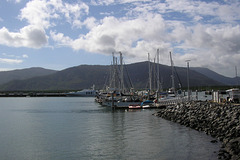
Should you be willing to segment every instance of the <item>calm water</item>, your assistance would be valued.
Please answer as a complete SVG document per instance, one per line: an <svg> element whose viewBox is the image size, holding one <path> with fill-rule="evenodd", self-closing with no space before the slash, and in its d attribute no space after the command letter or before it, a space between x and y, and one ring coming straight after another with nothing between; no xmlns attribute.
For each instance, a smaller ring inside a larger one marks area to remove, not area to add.
<svg viewBox="0 0 240 160"><path fill-rule="evenodd" d="M0 160L27 159L32 160L34 159L49 160L98 159L127 159L131 160L140 159L173 160L195 160L193 159L209 160L217 159L217 154L220 144L214 144L209 141L214 139L204 134L177 124L162 119L151 115L157 110L150 110L126 111L122 110L112 111L111 109L100 106L94 102L94 98L59 97L57 98L0 98Z"/></svg>

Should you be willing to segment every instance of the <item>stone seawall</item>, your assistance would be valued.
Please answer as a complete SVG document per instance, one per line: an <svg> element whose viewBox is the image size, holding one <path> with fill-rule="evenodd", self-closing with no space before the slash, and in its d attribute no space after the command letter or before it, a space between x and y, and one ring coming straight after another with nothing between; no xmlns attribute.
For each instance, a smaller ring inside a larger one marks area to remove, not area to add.
<svg viewBox="0 0 240 160"><path fill-rule="evenodd" d="M219 159L231 159L235 160L240 159L240 105L226 104L220 104L211 102L193 101L194 102L189 102L178 104L174 106L169 106L166 108L161 110L154 114L155 115L171 121L176 122L187 127L189 127L199 131L202 131L216 138L222 142L222 147L219 152Z"/></svg>

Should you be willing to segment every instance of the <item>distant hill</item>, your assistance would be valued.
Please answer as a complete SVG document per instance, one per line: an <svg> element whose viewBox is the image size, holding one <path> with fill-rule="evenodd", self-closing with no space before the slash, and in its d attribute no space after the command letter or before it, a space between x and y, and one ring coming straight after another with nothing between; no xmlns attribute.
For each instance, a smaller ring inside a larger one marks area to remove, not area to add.
<svg viewBox="0 0 240 160"><path fill-rule="evenodd" d="M2 90L8 91L21 90L21 91L28 90L77 90L88 87L92 86L94 84L97 86L103 85L106 78L106 75L109 71L107 66L102 66L80 65L82 66L73 67L60 71L54 73L49 75L31 78L24 80L17 80L11 81L5 84L0 86L1 91Z"/></svg>
<svg viewBox="0 0 240 160"><path fill-rule="evenodd" d="M194 67L192 68L191 69L200 73L214 80L224 84L227 85L239 85L240 79L240 77L234 78L226 77L219 74L215 72L210 70L207 68Z"/></svg>
<svg viewBox="0 0 240 160"><path fill-rule="evenodd" d="M52 74L58 72L54 70L46 69L38 67L34 67L32 68L23 69L8 71L1 71L0 74L0 85L11 81L14 80L23 80L35 77L43 76Z"/></svg>
<svg viewBox="0 0 240 160"><path fill-rule="evenodd" d="M128 70L134 85L138 88L146 88L148 83L148 62L139 62L141 63L136 63L127 65ZM197 86L195 87L202 86L213 86L222 85L222 83L213 80L207 77L202 74L192 70L189 71L190 79L190 86ZM172 70L170 66L163 65L159 65L160 73L160 80L164 89L172 87L171 86L171 76ZM187 87L187 71L185 67L175 67L176 71L174 75L175 79L175 84L176 88L178 88L180 82L182 85L182 87Z"/></svg>
<svg viewBox="0 0 240 160"><path fill-rule="evenodd" d="M97 89L103 89L104 84L108 84L108 82L110 75L111 66L95 65L81 65L79 66L73 67L60 71L56 72L56 71L49 75L33 77L28 79L20 79L8 82L0 86L0 89L6 91L12 91L39 90L78 90L86 88L90 88L94 84ZM148 88L148 62L138 62L140 63L129 64L124 66L125 78L129 82L124 85L127 87L131 87L129 79L130 79L134 88L139 89ZM223 84L193 70L190 70L190 86L196 86L198 87L203 86L212 86L223 85ZM171 85L171 66L159 65L160 71L160 79L162 83L163 88L169 88ZM179 83L178 78L179 77L183 87L187 87L187 73L186 68L180 67L175 67L178 74L175 74L175 86L177 87ZM153 88L157 86L153 82ZM154 66L152 63L153 70L154 72Z"/></svg>

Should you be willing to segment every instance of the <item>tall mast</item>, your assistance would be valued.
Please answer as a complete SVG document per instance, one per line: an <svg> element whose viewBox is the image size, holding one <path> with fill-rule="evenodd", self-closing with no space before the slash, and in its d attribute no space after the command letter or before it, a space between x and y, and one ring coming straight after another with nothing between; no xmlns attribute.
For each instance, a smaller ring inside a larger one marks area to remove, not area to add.
<svg viewBox="0 0 240 160"><path fill-rule="evenodd" d="M112 76L113 85L114 91L116 88L116 81L115 76L116 78L115 65L115 59L114 52L112 53L113 57L113 76L112 74L113 78Z"/></svg>
<svg viewBox="0 0 240 160"><path fill-rule="evenodd" d="M240 85L239 84L238 79L237 73L238 75L237 70L237 66L235 66L235 70L236 78L236 86Z"/></svg>
<svg viewBox="0 0 240 160"><path fill-rule="evenodd" d="M120 80L121 82L120 83L121 87L120 85L120 90L123 91L124 89L124 82L123 69L123 57L121 52L119 52L120 54Z"/></svg>
<svg viewBox="0 0 240 160"><path fill-rule="evenodd" d="M160 75L159 71L160 73L159 68L159 62L160 64L159 60L160 52L159 54L159 49L157 49L157 90L159 93L160 89Z"/></svg>
<svg viewBox="0 0 240 160"><path fill-rule="evenodd" d="M149 66L149 89L151 92L152 88L152 82L151 69L150 56L149 52L148 54L148 58Z"/></svg>
<svg viewBox="0 0 240 160"><path fill-rule="evenodd" d="M172 82L172 89L174 92L175 94L175 88L174 75L174 66L172 58L172 55L170 51L170 58L172 71L172 76L171 74Z"/></svg>
<svg viewBox="0 0 240 160"><path fill-rule="evenodd" d="M153 82L152 84L154 85L152 87L154 91L155 90L157 89L156 81L157 83L156 67L156 55L154 59L153 60L153 64L152 69L153 77L152 75Z"/></svg>
<svg viewBox="0 0 240 160"><path fill-rule="evenodd" d="M118 88L118 91L120 87L120 83L117 77L118 77L118 60L116 56L115 59L115 84L116 82L115 87L116 87L115 90L117 90Z"/></svg>
<svg viewBox="0 0 240 160"><path fill-rule="evenodd" d="M189 73L189 64L190 60L186 60L187 64L187 80L188 94L188 101L190 101L190 87L189 89L190 85L189 80L190 82L189 78L190 80Z"/></svg>

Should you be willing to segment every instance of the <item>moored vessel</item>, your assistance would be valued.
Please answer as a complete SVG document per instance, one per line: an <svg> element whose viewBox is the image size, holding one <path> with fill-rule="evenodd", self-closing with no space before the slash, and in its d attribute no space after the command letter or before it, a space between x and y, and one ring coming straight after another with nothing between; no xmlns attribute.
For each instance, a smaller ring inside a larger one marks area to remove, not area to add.
<svg viewBox="0 0 240 160"><path fill-rule="evenodd" d="M93 85L94 86L90 89L84 89L80 91L66 93L66 96L73 97L95 97L96 96L98 92L95 90L95 86Z"/></svg>

